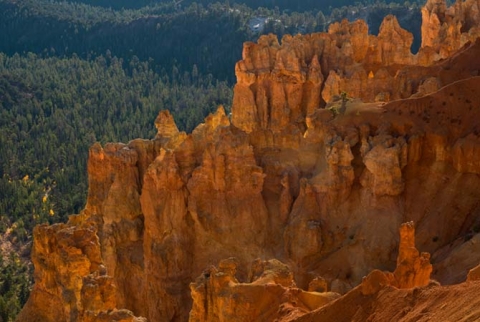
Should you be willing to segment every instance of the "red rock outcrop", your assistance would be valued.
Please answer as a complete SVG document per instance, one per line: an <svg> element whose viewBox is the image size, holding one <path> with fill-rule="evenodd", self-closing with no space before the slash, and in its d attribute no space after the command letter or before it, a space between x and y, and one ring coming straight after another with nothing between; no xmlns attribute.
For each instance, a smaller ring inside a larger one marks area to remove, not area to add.
<svg viewBox="0 0 480 322"><path fill-rule="evenodd" d="M478 6L476 0L460 1L448 8L444 0L430 0L422 10L422 46L416 55L411 54L413 35L401 28L395 16L387 16L381 25L378 36L368 35L368 27L364 21L333 23L327 33L291 36L285 36L280 43L274 35L262 36L257 43L245 43L242 60L236 64L237 81L233 106L233 124L248 133L260 129L269 129L278 132L290 123L300 122L306 116L344 92L365 102L384 101L409 97L413 95L425 95L447 84L439 82L437 73L431 70L425 73L422 68L431 66L443 59L448 58L469 42L473 42L480 36Z"/></svg>
<svg viewBox="0 0 480 322"><path fill-rule="evenodd" d="M404 184L402 174L402 170L407 164L407 145L403 137L396 139L387 133L386 135L379 135L374 138L377 142L363 140L365 147L362 146L363 159L366 169L361 178L361 182L364 187L369 187L377 195L389 195L393 196L401 194L404 188Z"/></svg>
<svg viewBox="0 0 480 322"><path fill-rule="evenodd" d="M411 288L419 286L425 286L429 283L432 270L432 266L430 263L430 254L426 252L419 253L415 246L415 230L413 221L408 223L402 224L400 230L400 237L399 254L397 258L397 267L393 273L394 279L393 286L400 288Z"/></svg>
<svg viewBox="0 0 480 322"><path fill-rule="evenodd" d="M194 301L189 321L195 322L206 321L295 321L302 316L326 305L340 296L336 293L325 293L327 288L326 281L322 278L315 278L308 287L315 290L306 292L296 288L292 273L287 266L276 260L264 261L257 260L252 264L249 274L249 283L240 283L236 278L237 261L233 258L220 261L218 268L212 267L204 271L200 277L190 287ZM406 289L429 285L432 266L430 266L428 253L419 253L415 247L414 227L413 222L401 224L399 254L397 260L397 267L393 273L375 270L365 277L357 290L351 292L357 296L370 296L389 286ZM315 292L318 288L322 289L321 293ZM351 296L349 292L345 297Z"/></svg>
<svg viewBox="0 0 480 322"><path fill-rule="evenodd" d="M258 44L245 43L243 53L243 60L237 63L236 68L237 83L235 87L234 106L232 116L232 122L240 129L248 133L262 129L271 129L275 132L279 132L291 123L301 119L315 110L320 103L320 87L323 79L317 54L313 56L311 48L303 48L303 40L299 37L286 36L283 40L281 48L275 35L269 35L260 37Z"/></svg>
<svg viewBox="0 0 480 322"><path fill-rule="evenodd" d="M443 49L426 46L416 55L410 54L411 35L402 30L394 17L387 17L378 36L369 36L365 22L342 22L331 26L328 33L283 38L281 45L273 35L261 37L258 42L245 44L242 60L236 65L237 83L234 94L231 123L222 106L190 134L179 132L169 112L161 112L155 122L158 132L154 140L135 140L126 144L96 144L90 149L88 202L82 215L71 219L67 231L83 231L88 223L92 223L91 240L98 248L71 270L80 272L60 283L73 292L49 291L63 312L85 312L84 308L93 305L99 321L108 320L111 313L120 316L126 312L103 313L103 306L124 308L151 321L215 320L220 317L234 321L234 315L246 311L253 320L277 316L286 321L295 319L315 300L290 284L294 280L283 275L283 265L262 260L275 257L289 267L298 288L305 289L321 276L327 289L346 295L334 303L368 303L347 292L362 293L356 287L370 271L380 269L370 277L372 288L363 295L372 300L377 289L385 283L381 271L394 271L396 266L394 255L400 242L399 263L395 274L387 278L391 286L406 287L424 285L431 270L426 257L414 248L413 235L419 248L432 253L433 277L445 284L464 281L469 270L480 262L477 244L480 207L480 164L475 160L478 153L480 84L480 41L467 44L446 59L436 62ZM113 295L103 298L90 286L82 293L84 283L96 285L95 266L105 265ZM40 260L35 263L39 291L51 287L51 268ZM343 91L349 94L341 96L342 112L335 116L322 106ZM66 254L58 266L61 271L79 258L75 252ZM39 293L34 291L22 317L30 318ZM415 221L418 227L403 226L401 240L395 232L404 221ZM233 255L237 261L226 261L202 274L205 268ZM364 307L356 319L361 320L376 312ZM55 237L47 245L56 251L63 239ZM232 300L237 297L258 299L259 294L269 301ZM260 256L251 272L245 268ZM48 321L62 317L50 315L46 314ZM286 300L273 295L289 294ZM375 100L395 100L384 104Z"/></svg>
<svg viewBox="0 0 480 322"><path fill-rule="evenodd" d="M413 221L400 225L400 242L397 260L397 267L394 272L383 272L377 269L373 271L364 277L361 284L337 300L299 317L278 319L278 321L348 321L383 321L388 320L401 321L406 314L410 318L416 314L408 311L414 309L421 301L421 297L407 295L398 289L415 289L425 293L439 284L430 281L430 274L433 268L429 262L429 253L419 253L415 246L415 231ZM395 296L407 296L410 300L408 304L409 309L404 311L394 310L385 310L386 298L395 298ZM441 293L449 295L447 291L436 289Z"/></svg>
<svg viewBox="0 0 480 322"><path fill-rule="evenodd" d="M443 287L435 283L431 283L425 287L409 289L399 289L384 284L384 273L377 271L369 276L371 280L379 285L377 291L369 294L363 294L360 286L335 301L315 311L291 320L286 319L281 322L326 322L331 321L350 322L375 321L373 322L390 321L462 321L466 319L477 320L480 316L478 292L480 288L480 282L464 283L457 285Z"/></svg>
<svg viewBox="0 0 480 322"><path fill-rule="evenodd" d="M132 146L145 146L136 142L129 146L122 144L107 144L103 149L99 144L95 144L90 150L88 166L90 188L87 203L83 215L96 223L100 240L102 257L108 272L115 280L117 288L123 290L116 293L116 301L120 307L127 307L144 316L144 311L140 310L143 300L141 291L143 268L143 217L140 205L140 192L141 186L140 173L146 170L141 168L143 159L150 161L149 150L155 149L151 143L139 153Z"/></svg>
<svg viewBox="0 0 480 322"><path fill-rule="evenodd" d="M427 286L430 282L430 276L432 272L432 266L430 263L430 254L426 252L419 253L415 246L415 230L413 221L400 225L400 242L397 260L397 267L393 273L387 272L382 272L378 270L373 270L368 276L364 277L360 286L361 293L364 295L371 295L376 293L386 286L391 286L402 289L407 289L417 287Z"/></svg>
<svg viewBox="0 0 480 322"><path fill-rule="evenodd" d="M479 24L480 18L478 2L476 0L456 1L451 7L447 7L446 0L428 0L422 10L422 48L431 48L436 54L435 60L443 59L450 56L467 42L475 40L480 34Z"/></svg>
<svg viewBox="0 0 480 322"><path fill-rule="evenodd" d="M41 225L36 227L34 231L34 243L32 253L32 261L35 267L35 285L27 303L16 321L32 322L37 321L47 322L70 321L90 322L111 321L140 322L146 320L142 318L136 318L130 310L116 310L116 288L112 277L107 275L106 269L102 261L99 241L94 223L85 223L77 226L61 224L50 226Z"/></svg>
<svg viewBox="0 0 480 322"><path fill-rule="evenodd" d="M249 283L240 283L235 276L237 264L234 258L220 261L218 268L212 267L204 271L200 277L190 286L194 302L189 321L193 322L222 321L271 321L297 317L320 307L341 296L337 293L325 292L307 292L297 288L293 279L293 275L287 266L276 260L262 261L255 262L249 275L251 280Z"/></svg>

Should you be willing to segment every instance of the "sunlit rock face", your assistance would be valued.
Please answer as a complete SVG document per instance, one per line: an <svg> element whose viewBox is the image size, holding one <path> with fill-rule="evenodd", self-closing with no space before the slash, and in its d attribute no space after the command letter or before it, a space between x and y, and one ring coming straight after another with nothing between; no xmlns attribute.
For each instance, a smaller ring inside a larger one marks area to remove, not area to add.
<svg viewBox="0 0 480 322"><path fill-rule="evenodd" d="M116 290L114 279L106 274L106 269L102 260L99 241L95 224L90 221L75 225L67 224L58 224L50 226L42 225L36 227L34 231L34 242L32 254L32 261L35 266L35 284L28 301L16 321L35 322L80 321L84 322L95 321L103 321L146 322L145 318L136 318L130 310L116 310Z"/></svg>
<svg viewBox="0 0 480 322"><path fill-rule="evenodd" d="M451 56L468 42L474 42L479 36L480 13L477 1L460 1L448 8L443 0L429 0L422 10L422 45L418 53L414 55L410 52L414 36L401 27L394 16L387 16L381 25L378 36L369 35L367 23L360 20L353 22L344 21L330 25L328 32L308 35L286 36L279 42L275 35L261 36L257 43L245 43L242 60L238 62L235 69L237 78L233 108L233 124L248 133L260 129L279 131L290 123L299 121L310 114L325 102L330 102L343 91L366 102L383 101L406 98L418 93L425 95L446 84L440 80L427 78L439 76L424 71L424 67L432 66L436 62ZM407 68L414 65L421 68Z"/></svg>
<svg viewBox="0 0 480 322"><path fill-rule="evenodd" d="M365 22L343 22L332 25L327 33L282 38L281 42L271 34L244 45L243 58L235 67L237 78L231 117L220 107L190 134L179 131L170 113L162 110L154 122L158 132L154 139L91 146L88 165L89 189L85 210L66 224L36 228L33 257L36 285L18 321L99 321L140 321L139 315L151 321L245 321L248 315L252 321L279 318L292 321L329 303L333 297L309 294L323 288L342 295L357 287L372 270L376 270L366 291L371 296L380 284L402 289L425 285L431 275L441 283L464 282L469 270L480 263L478 232L480 205L479 151L480 85L480 42L451 42L448 50L435 42L454 21L468 21L460 29L460 36L473 35L476 29L475 2L467 1L444 10L442 3L427 2L424 24L430 35L416 56L409 52L413 37L401 28L393 16L386 17L378 36L369 35ZM401 223L415 221L415 230ZM437 29L434 15L443 16ZM461 12L461 20L447 18ZM417 251L415 247L431 254L430 258ZM387 276L383 271L395 272Z"/></svg>
<svg viewBox="0 0 480 322"><path fill-rule="evenodd" d="M479 28L480 14L478 1L474 0L456 1L451 7L447 7L446 1L442 0L428 0L422 10L422 48L431 48L437 55L436 59L443 59L450 56L462 46L469 41L474 41L478 38L480 30Z"/></svg>

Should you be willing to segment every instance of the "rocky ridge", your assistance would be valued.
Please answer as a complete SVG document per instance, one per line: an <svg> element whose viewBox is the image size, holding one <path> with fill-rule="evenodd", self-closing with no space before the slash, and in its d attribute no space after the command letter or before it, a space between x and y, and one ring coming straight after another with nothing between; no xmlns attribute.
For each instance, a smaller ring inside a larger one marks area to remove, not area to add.
<svg viewBox="0 0 480 322"><path fill-rule="evenodd" d="M429 274L443 284L464 282L469 270L480 263L479 238L480 164L476 157L480 150L478 92L480 82L478 60L480 41L466 42L475 38L478 22L475 1L458 2L450 9L440 1L429 0L423 10L425 40L457 36L447 47L426 40L416 55L410 53L411 35L402 29L394 17L386 17L378 36L369 35L364 22L333 24L327 33L291 37L286 35L280 44L274 35L261 37L257 43L245 43L242 60L236 66L237 80L231 118L221 107L190 134L179 132L171 115L163 110L154 123L159 132L154 139L93 146L88 159L89 189L86 209L63 225L36 227L33 259L37 283L18 321L106 321L118 313L120 321L136 321L134 315L146 317L149 321L214 321L221 316L228 320L270 320L279 306L285 320L308 321L310 311L334 298L300 290L321 288L345 295L326 305L325 310L338 310L338 304L361 300L363 277L378 269L370 279L384 281L379 291L413 287L427 284ZM277 302L228 302L234 297L255 299L262 291L271 294L263 297ZM415 221L417 230L402 225L400 248L397 230L402 222ZM431 258L412 249L414 236L419 249L430 252ZM323 108L342 105L338 116ZM290 300L278 303L278 294L285 294ZM448 33L454 26L460 26L459 33ZM62 308L52 312L44 309L49 307ZM443 17L455 13L455 20ZM247 267L260 257L252 269ZM380 272L396 270L392 275ZM223 296L225 289L233 296ZM206 302L206 309L198 309Z"/></svg>

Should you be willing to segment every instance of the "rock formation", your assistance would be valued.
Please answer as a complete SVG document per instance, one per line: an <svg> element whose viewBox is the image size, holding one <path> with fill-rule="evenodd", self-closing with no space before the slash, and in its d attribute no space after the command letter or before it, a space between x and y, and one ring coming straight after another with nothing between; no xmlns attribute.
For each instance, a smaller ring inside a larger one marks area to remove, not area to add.
<svg viewBox="0 0 480 322"><path fill-rule="evenodd" d="M200 277L190 286L194 302L189 321L193 322L218 321L272 321L276 319L293 318L320 307L339 297L338 293L316 292L307 292L297 288L293 279L293 275L287 266L276 260L262 261L255 261L249 274L250 283L239 283L235 276L237 264L234 258L220 261L218 268L212 267L204 271Z"/></svg>
<svg viewBox="0 0 480 322"><path fill-rule="evenodd" d="M18 317L18 321L32 322L36 321L41 322L76 321L86 322L93 321L109 321L140 322L146 320L142 318L136 318L129 310L116 310L116 288L112 277L107 275L102 260L97 232L94 223L86 223L78 225L57 224L52 226L38 225L34 231L34 243L32 253L32 261L35 266L35 285L31 295L22 312Z"/></svg>
<svg viewBox="0 0 480 322"><path fill-rule="evenodd" d="M413 55L410 50L413 40L413 35L401 28L395 16L387 16L380 27L378 36L368 35L368 28L365 22L359 20L351 23L345 20L331 25L328 32L294 37L288 35L283 38L280 44L274 35L261 36L257 44L245 43L242 60L236 64L237 81L233 107L233 123L246 132L268 128L277 132L291 122L297 122L327 102L331 101L342 92L347 92L350 96L360 98L365 102L388 101L395 99L407 98L419 92L426 94L447 84L438 82L436 73L431 71L425 73L421 67L427 67L440 60L450 57L468 42L474 42L480 34L480 16L477 2L473 0L458 2L448 9L444 0L430 0L422 10L422 45L418 53ZM417 66L414 70L408 66Z"/></svg>
<svg viewBox="0 0 480 322"><path fill-rule="evenodd" d="M135 140L125 144L94 144L90 150L88 167L89 189L85 210L66 225L36 228L34 257L36 285L18 321L34 321L35 316L45 316L45 321L104 321L110 319L135 319L131 313L113 308L124 308L151 321L213 321L218 318L231 321L245 311L255 320L279 318L292 321L325 299L299 289L326 289L346 295L319 309L326 314L339 303L350 303L344 315L351 319L357 300L362 306L357 322L377 312L368 308L378 287L387 284L402 288L425 284L432 269L426 255L414 249L413 236L419 249L432 253L433 277L443 283L464 282L469 270L480 262L478 235L480 204L479 124L480 78L480 42L451 41L446 48L434 39L473 36L477 27L476 2L468 0L445 11L441 2L428 1L424 15L425 34L440 30L414 55L409 51L413 37L402 29L394 17L386 17L378 36L369 35L365 22L343 22L332 25L327 33L282 38L281 44L274 35L260 37L257 43L245 43L242 60L235 67L238 82L235 87L231 123L222 106L190 134L179 132L170 113L161 111L155 122L158 132L153 140ZM325 106L335 107L343 91L344 113L334 116ZM358 285L374 269L369 290L362 293ZM381 293L385 302L408 291L398 290ZM461 22L460 33L444 33L454 21ZM409 225L402 226L400 240L396 232L402 222L416 221L416 229ZM463 16L457 20L445 16L459 11ZM60 307L59 313L45 311L44 307ZM398 267L395 259L399 242ZM250 271L246 268L259 257ZM396 271L391 276L380 271ZM219 267L204 269L220 262Z"/></svg>
<svg viewBox="0 0 480 322"><path fill-rule="evenodd" d="M431 266L428 253L419 253L415 246L415 231L413 221L400 225L400 243L397 261L397 267L393 273L374 270L364 278L361 284L337 300L326 304L313 311L292 319L286 318L277 321L313 322L332 321L420 321L424 319L438 321L448 320L453 321L460 321L466 318L476 320L480 315L479 302L476 295L480 286L478 282L478 267L470 271L468 283L447 287L441 287L436 281L430 281Z"/></svg>
<svg viewBox="0 0 480 322"><path fill-rule="evenodd" d="M466 319L477 320L480 316L478 292L480 285L479 281L450 286L440 286L436 283L431 283L422 288L400 289L385 284L384 274L377 269L369 275L370 283L372 292L362 293L363 285L356 288L342 297L319 309L292 320L286 319L280 321L285 322L326 322L330 321L351 322L372 321L376 322L387 321L462 321Z"/></svg>
<svg viewBox="0 0 480 322"><path fill-rule="evenodd" d="M430 279L430 275L432 271L432 266L430 263L430 254L425 252L419 253L415 246L415 231L413 221L400 225L400 240L399 251L397 259L397 267L393 273L373 270L368 276L364 277L359 289L363 295L371 295L377 293L387 286L392 286L401 289L410 289L416 287L428 286Z"/></svg>
<svg viewBox="0 0 480 322"><path fill-rule="evenodd" d="M402 225L400 229L400 239L399 254L397 260L397 266L393 274L394 278L393 285L399 288L412 288L418 286L424 286L428 284L430 280L430 275L432 271L432 266L430 263L430 254L425 252L419 253L415 246L415 231L413 222L409 222Z"/></svg>
<svg viewBox="0 0 480 322"><path fill-rule="evenodd" d="M422 48L431 48L436 54L436 59L443 59L450 56L468 41L474 41L480 34L479 24L480 20L479 7L477 0L457 1L451 6L447 8L446 2L441 0L428 0L426 4L422 9Z"/></svg>
<svg viewBox="0 0 480 322"><path fill-rule="evenodd" d="M220 261L218 268L212 266L204 271L190 287L194 301L189 322L218 321L294 321L302 316L320 308L340 297L339 293L327 292L327 285L325 279L321 277L314 278L310 283L308 292L298 289L295 284L292 273L288 267L276 260L263 261L257 260L252 263L248 278L248 283L240 283L236 277L237 261L233 258ZM351 291L358 296L367 296L375 294L386 287L390 286L403 289L425 286L429 284L432 267L429 261L430 255L426 253L419 253L415 247L414 224L410 222L401 225L399 253L397 260L397 267L393 273L375 270L365 277L356 291ZM352 296L348 292L345 297Z"/></svg>
<svg viewBox="0 0 480 322"><path fill-rule="evenodd" d="M470 270L467 276L467 281L476 281L480 280L480 265L475 267Z"/></svg>

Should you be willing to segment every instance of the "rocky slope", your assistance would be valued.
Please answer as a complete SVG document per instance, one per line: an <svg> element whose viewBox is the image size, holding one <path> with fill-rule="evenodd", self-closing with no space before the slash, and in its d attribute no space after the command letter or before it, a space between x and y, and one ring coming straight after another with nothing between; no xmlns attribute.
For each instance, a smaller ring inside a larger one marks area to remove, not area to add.
<svg viewBox="0 0 480 322"><path fill-rule="evenodd" d="M242 60L236 64L237 81L231 118L221 108L190 134L179 132L169 112L161 112L155 122L159 134L152 140L135 140L125 144L93 145L89 158L89 194L85 210L64 225L36 228L33 256L36 272L36 286L18 321L74 321L139 320L133 315L146 317L150 321L267 321L280 317L285 320L319 321L318 316L345 309L345 318L361 321L398 296L413 296L412 307L422 301L424 292L435 297L457 289L429 286L418 293L397 288L427 285L429 275L444 285L464 281L470 269L480 263L479 239L480 187L480 144L479 69L480 41L473 41L478 33L478 2L468 0L447 8L443 1L429 0L423 10L423 43L418 55L410 54L412 36L400 27L394 17L386 17L378 36L369 35L366 25L361 21L331 25L328 33L283 38L281 43L273 36L261 37L257 43L245 43ZM384 281L368 295L362 278L374 270L395 271L392 275L376 271L370 279ZM406 226L399 251L398 226L414 220L416 232ZM364 307L361 313L343 308L357 301ZM337 295L306 291L310 287L310 291L327 290L346 295L332 301ZM412 249L414 234L418 249L430 252L431 258ZM410 275L412 266L420 273ZM310 313L327 302L331 303Z"/></svg>

